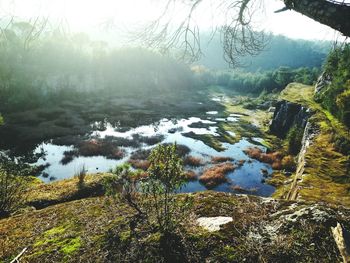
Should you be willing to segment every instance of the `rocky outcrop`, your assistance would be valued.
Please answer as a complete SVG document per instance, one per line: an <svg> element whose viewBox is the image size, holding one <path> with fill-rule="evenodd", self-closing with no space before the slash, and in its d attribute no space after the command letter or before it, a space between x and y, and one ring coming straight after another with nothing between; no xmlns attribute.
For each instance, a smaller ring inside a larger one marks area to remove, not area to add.
<svg viewBox="0 0 350 263"><path fill-rule="evenodd" d="M350 243L349 245L350 239L349 234L343 226L338 222L336 227L331 227L332 232L333 236L343 260L344 263L349 263L350 261Z"/></svg>
<svg viewBox="0 0 350 263"><path fill-rule="evenodd" d="M308 149L312 143L313 139L318 133L319 131L317 126L312 124L311 122L307 122L304 132L302 142L302 146L300 151L298 155L297 167L295 176L289 192L288 193L286 199L291 200L296 200L298 195L298 182L300 182L303 178L304 172L307 165L306 158L306 154Z"/></svg>
<svg viewBox="0 0 350 263"><path fill-rule="evenodd" d="M276 103L276 107L272 121L270 125L270 132L276 135L281 138L285 138L288 132L295 124L298 128L303 129L305 128L307 121L310 115L311 115L309 109L306 108L299 104L294 103L283 100Z"/></svg>
<svg viewBox="0 0 350 263"><path fill-rule="evenodd" d="M197 221L198 225L199 225L210 232L220 231L220 226L221 226L233 221L233 218L231 217L227 217L220 216L216 217L202 217L197 219Z"/></svg>
<svg viewBox="0 0 350 263"><path fill-rule="evenodd" d="M323 89L331 83L331 79L330 75L329 75L324 72L323 72L317 80L317 81L315 85L315 89L314 91L315 95L319 94Z"/></svg>

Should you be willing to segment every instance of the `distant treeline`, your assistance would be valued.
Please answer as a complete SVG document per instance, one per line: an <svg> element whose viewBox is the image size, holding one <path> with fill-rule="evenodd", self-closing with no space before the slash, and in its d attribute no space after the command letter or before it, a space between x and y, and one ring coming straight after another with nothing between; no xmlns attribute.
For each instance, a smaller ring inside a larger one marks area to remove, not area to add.
<svg viewBox="0 0 350 263"><path fill-rule="evenodd" d="M168 57L141 48L125 48L117 49L109 48L107 44L103 42L91 41L86 34L65 34L58 30L50 32L43 32L39 37L31 39L30 35L33 30L33 26L27 23L14 23L0 33L0 111L18 110L36 107L43 104L59 102L66 99L78 99L90 93L96 93L100 96L137 96L141 97L170 92L178 95L192 88L193 80L193 74L188 66Z"/></svg>
<svg viewBox="0 0 350 263"><path fill-rule="evenodd" d="M309 68L319 64L319 59L314 63L310 52L303 53L303 59L300 65L308 67L296 69L285 67L273 70L250 73L239 71L227 71L193 70L188 65L151 51L139 48L128 48L116 49L109 47L107 43L98 41L93 41L85 34L66 34L59 30L43 31L40 35L34 25L24 22L15 22L0 31L0 112L15 111L32 108L47 104L58 103L67 99L71 100L97 96L130 96L144 98L166 94L178 98L185 96L189 93L194 94L196 90L212 85L219 85L245 92L259 93L264 90L269 91L282 88L291 81L295 81L310 84L315 80L319 72L316 68ZM260 57L261 63L267 64L262 68L268 68L274 65L281 65L277 54L268 58ZM289 55L283 60L295 60L295 53L285 50ZM222 48L219 42L215 49ZM299 56L302 52L298 47ZM285 39L280 36L276 39Z"/></svg>
<svg viewBox="0 0 350 263"><path fill-rule="evenodd" d="M318 42L303 40L295 40L279 35L271 35L264 51L255 56L242 57L240 60L244 70L251 72L273 70L281 66L286 67L294 68L306 67L310 68L317 67L321 67L333 44L329 41L318 41ZM203 56L198 63L198 64L210 69L215 69L215 70L228 68L228 65L223 56L222 44L219 37L212 39L210 38L209 34L204 34L201 39Z"/></svg>
<svg viewBox="0 0 350 263"><path fill-rule="evenodd" d="M271 71L259 72L253 73L241 71L211 71L198 67L196 68L197 74L197 86L202 86L219 85L239 92L254 93L260 93L264 91L269 92L282 90L286 85L292 82L297 82L309 85L313 84L317 79L320 73L320 69L315 67L313 68L308 68L304 67L296 69L292 69L287 67L281 67L275 70Z"/></svg>

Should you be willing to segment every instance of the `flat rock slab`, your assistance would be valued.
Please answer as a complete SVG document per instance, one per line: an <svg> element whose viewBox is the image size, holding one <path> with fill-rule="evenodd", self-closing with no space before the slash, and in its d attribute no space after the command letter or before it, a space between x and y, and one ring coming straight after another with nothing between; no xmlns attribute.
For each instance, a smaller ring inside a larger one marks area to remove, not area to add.
<svg viewBox="0 0 350 263"><path fill-rule="evenodd" d="M212 232L219 231L221 225L224 225L234 220L233 219L232 217L227 217L219 216L217 217L201 217L196 220L199 225L204 228L210 232Z"/></svg>

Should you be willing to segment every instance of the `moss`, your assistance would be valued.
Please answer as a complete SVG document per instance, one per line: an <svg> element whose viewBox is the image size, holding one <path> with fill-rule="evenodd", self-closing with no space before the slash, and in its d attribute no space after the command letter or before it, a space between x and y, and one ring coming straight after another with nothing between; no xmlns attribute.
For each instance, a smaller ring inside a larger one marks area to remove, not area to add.
<svg viewBox="0 0 350 263"><path fill-rule="evenodd" d="M313 110L315 114L309 120L314 126L318 127L318 133L314 138L305 155L306 165L302 176L302 180L294 175L294 182L292 185L292 191L297 190L297 198L305 200L320 201L350 206L350 199L349 195L350 183L350 179L347 164L347 156L343 154L335 148L334 139L335 135L349 141L350 137L345 127L328 111L324 109L317 103L313 99L313 87L296 83L292 83L287 86L285 90L281 93L281 98L290 101L301 104ZM281 185L276 191L274 197L286 196L286 192L289 191L287 186ZM271 182L274 183L273 177Z"/></svg>
<svg viewBox="0 0 350 263"><path fill-rule="evenodd" d="M203 143L216 150L217 151L222 151L226 149L222 146L222 144L217 138L212 135L208 134L195 134L194 132L190 132L188 133L183 133L183 136L188 137L193 139L202 141Z"/></svg>
<svg viewBox="0 0 350 263"><path fill-rule="evenodd" d="M266 179L266 183L272 185L276 187L282 186L288 178L288 177L283 174L284 173L278 172L274 172L271 176L271 178Z"/></svg>
<svg viewBox="0 0 350 263"><path fill-rule="evenodd" d="M71 254L77 251L81 246L81 241L80 237L76 237L76 238L71 239L64 242L61 242L62 247L60 251L67 255Z"/></svg>
<svg viewBox="0 0 350 263"><path fill-rule="evenodd" d="M130 239L131 237L131 231L129 230L127 230L119 233L119 237L121 242L124 242Z"/></svg>

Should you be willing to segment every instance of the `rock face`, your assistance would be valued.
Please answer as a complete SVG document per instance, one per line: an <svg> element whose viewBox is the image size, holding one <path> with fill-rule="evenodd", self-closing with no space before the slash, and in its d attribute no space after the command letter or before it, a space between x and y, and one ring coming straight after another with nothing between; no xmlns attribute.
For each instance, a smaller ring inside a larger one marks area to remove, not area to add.
<svg viewBox="0 0 350 263"><path fill-rule="evenodd" d="M276 103L276 107L272 121L270 127L270 132L276 135L281 138L285 138L289 130L295 125L300 129L304 129L306 125L308 119L310 115L310 111L306 108L298 104L283 100Z"/></svg>
<svg viewBox="0 0 350 263"><path fill-rule="evenodd" d="M298 182L302 180L304 174L305 168L307 164L305 156L309 147L312 143L313 142L313 138L317 135L319 131L318 127L317 127L310 122L307 122L306 126L305 127L302 142L302 147L298 155L298 159L296 172L296 176L295 176L290 190L287 195L286 199L291 200L296 200L297 198L298 192L298 188L297 186Z"/></svg>
<svg viewBox="0 0 350 263"><path fill-rule="evenodd" d="M324 88L325 87L331 83L331 78L328 74L327 75L324 71L318 79L315 86L315 90L314 93L317 94L321 92Z"/></svg>
<svg viewBox="0 0 350 263"><path fill-rule="evenodd" d="M220 231L220 226L221 226L233 221L233 218L231 217L227 217L219 216L217 217L202 217L197 219L197 223L204 228L210 232Z"/></svg>
<svg viewBox="0 0 350 263"><path fill-rule="evenodd" d="M349 263L350 261L350 246L349 242L350 242L349 238L349 233L344 229L342 225L338 222L336 227L331 227L332 232L333 236L343 260L344 263Z"/></svg>

